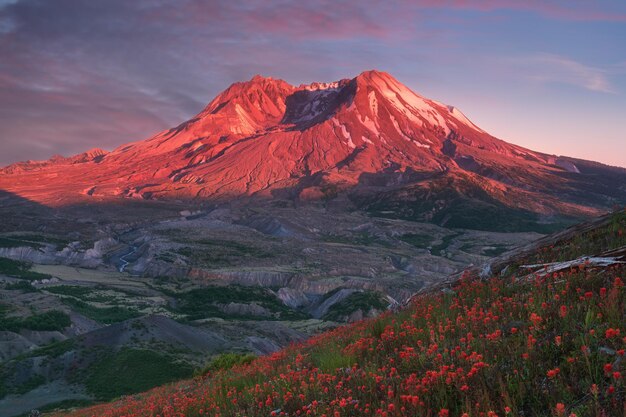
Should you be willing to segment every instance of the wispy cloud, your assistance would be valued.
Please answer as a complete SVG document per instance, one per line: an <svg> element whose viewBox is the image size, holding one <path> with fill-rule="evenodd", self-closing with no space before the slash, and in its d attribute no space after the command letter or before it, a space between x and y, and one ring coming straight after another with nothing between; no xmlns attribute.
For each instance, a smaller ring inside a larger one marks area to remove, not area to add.
<svg viewBox="0 0 626 417"><path fill-rule="evenodd" d="M626 8L622 0L613 1L595 2L580 0L561 1L549 0L420 0L413 2L407 2L418 7L427 8L436 8L479 11L488 12L506 10L532 12L550 19L595 22L593 21L626 22Z"/></svg>
<svg viewBox="0 0 626 417"><path fill-rule="evenodd" d="M577 21L602 22L579 25L589 31L615 26L603 22L626 20L623 0L608 0L601 5L582 0L370 0L318 0L314 2L295 0L133 0L86 1L82 0L0 0L0 165L19 159L49 157L51 147L68 155L94 146L111 147L147 136L190 117L230 82L239 81L258 73L284 78L295 83L314 80L327 81L353 75L365 69L376 68L392 71L424 84L434 77L458 77L458 84L469 84L481 70L477 64L491 55L489 48L518 47L531 37L526 31L505 33L494 22L513 22L520 14L554 32ZM517 67L517 75L527 74L542 83L565 82L591 91L610 92L616 90L616 69L604 70L555 55L535 55L507 65ZM617 49L615 61L626 59Z"/></svg>
<svg viewBox="0 0 626 417"><path fill-rule="evenodd" d="M507 60L521 76L536 82L550 84L567 84L591 91L605 93L615 93L617 92L609 77L609 71L604 69L584 64L567 57L553 54L542 53L534 55L514 58Z"/></svg>

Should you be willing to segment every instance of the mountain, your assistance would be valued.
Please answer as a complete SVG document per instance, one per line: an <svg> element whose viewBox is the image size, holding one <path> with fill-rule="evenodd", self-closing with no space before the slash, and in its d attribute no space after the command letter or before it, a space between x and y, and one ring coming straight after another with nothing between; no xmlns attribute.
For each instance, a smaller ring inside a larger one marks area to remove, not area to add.
<svg viewBox="0 0 626 417"><path fill-rule="evenodd" d="M194 118L149 139L124 145L110 152L97 149L69 158L55 157L47 161L18 163L0 170L0 189L49 206L66 205L86 201L102 201L123 197L164 200L201 200L220 201L243 197L279 199L297 201L321 201L350 209L357 208L379 216L431 221L445 226L509 230L533 229L547 223L594 215L605 211L613 205L626 203L626 170L571 158L542 154L497 139L475 125L457 109L416 94L387 73L367 70L354 78L330 83L316 83L295 87L281 80L257 76L246 82L235 83L221 93Z"/></svg>

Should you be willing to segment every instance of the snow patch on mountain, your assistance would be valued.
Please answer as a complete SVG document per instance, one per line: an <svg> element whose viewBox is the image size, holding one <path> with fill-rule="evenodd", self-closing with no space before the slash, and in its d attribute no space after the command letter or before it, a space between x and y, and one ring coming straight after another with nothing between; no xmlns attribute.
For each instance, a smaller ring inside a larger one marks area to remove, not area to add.
<svg viewBox="0 0 626 417"><path fill-rule="evenodd" d="M330 82L326 83L320 82L316 82L309 84L303 84L299 86L299 89L308 90L308 91L327 90L327 91L332 90L336 91L340 90L340 81L336 81L334 82Z"/></svg>
<svg viewBox="0 0 626 417"><path fill-rule="evenodd" d="M377 135L379 135L379 129L377 123L372 120L366 115L365 115L361 122L368 130Z"/></svg>
<svg viewBox="0 0 626 417"><path fill-rule="evenodd" d="M446 106L449 112L453 117L467 126L479 131L479 132L484 133L486 133L481 129L473 123L459 110L456 107L448 105Z"/></svg>
<svg viewBox="0 0 626 417"><path fill-rule="evenodd" d="M335 119L333 119L333 124L337 127L339 127L343 136L346 141L345 143L352 149L356 149L356 146L352 140L352 138L345 125L345 124L340 123Z"/></svg>
<svg viewBox="0 0 626 417"><path fill-rule="evenodd" d="M296 123L309 121L317 117L327 110L329 101L335 96L338 90L337 88L330 88L328 89L310 90L308 101L299 113L292 121Z"/></svg>
<svg viewBox="0 0 626 417"><path fill-rule="evenodd" d="M398 121L396 119L393 115L390 115L390 118L395 128L399 135L405 139L405 140L410 141L413 139L406 135L399 125Z"/></svg>
<svg viewBox="0 0 626 417"><path fill-rule="evenodd" d="M368 94L368 100L370 105L370 109L374 117L377 117L378 113L378 102L376 96L375 91L370 91Z"/></svg>
<svg viewBox="0 0 626 417"><path fill-rule="evenodd" d="M577 166L573 163L569 161L559 158L557 158L555 164L556 165L571 173L580 173L580 171Z"/></svg>
<svg viewBox="0 0 626 417"><path fill-rule="evenodd" d="M256 131L255 122L247 112L238 104L235 104L235 111L239 117L240 123L232 125L231 128L234 133L244 134L248 134L252 133Z"/></svg>

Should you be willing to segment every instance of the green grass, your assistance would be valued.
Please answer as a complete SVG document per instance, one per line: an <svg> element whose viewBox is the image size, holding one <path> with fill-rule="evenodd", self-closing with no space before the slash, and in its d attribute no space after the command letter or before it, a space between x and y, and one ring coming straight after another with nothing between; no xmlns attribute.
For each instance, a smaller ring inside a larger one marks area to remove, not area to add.
<svg viewBox="0 0 626 417"><path fill-rule="evenodd" d="M341 290L346 288L344 287L338 287L326 293L321 297L321 298L319 302L320 304L322 303L340 291Z"/></svg>
<svg viewBox="0 0 626 417"><path fill-rule="evenodd" d="M76 339L66 339L66 340L57 342L41 347L29 352L28 357L47 356L54 358L58 357L76 348Z"/></svg>
<svg viewBox="0 0 626 417"><path fill-rule="evenodd" d="M59 331L64 329L71 325L71 321L68 315L63 312L54 310L25 317L13 317L7 316L8 310L7 306L0 309L0 330L18 332L23 329L39 331Z"/></svg>
<svg viewBox="0 0 626 417"><path fill-rule="evenodd" d="M65 400L46 405L38 408L39 413L57 412L65 410L83 407L93 404L93 400L69 399L70 400ZM32 416L30 411L15 417L28 417Z"/></svg>
<svg viewBox="0 0 626 417"><path fill-rule="evenodd" d="M507 207L498 202L481 202L474 200L461 199L433 217L433 222L452 228L493 231L498 232L534 232L546 234L555 232L575 223L579 219L562 218L552 223L541 223L539 215L529 211Z"/></svg>
<svg viewBox="0 0 626 417"><path fill-rule="evenodd" d="M33 286L30 282L26 281L18 281L20 282L10 283L5 285L5 289L8 290L14 290L21 291L25 293L29 293L36 292L39 290Z"/></svg>
<svg viewBox="0 0 626 417"><path fill-rule="evenodd" d="M19 385L13 388L13 394L22 395L46 383L46 378L42 375L34 375L22 384Z"/></svg>
<svg viewBox="0 0 626 417"><path fill-rule="evenodd" d="M70 242L69 240L52 236L32 234L22 234L20 235L10 235L0 236L0 248L30 247L36 249L44 248L46 244L53 244L58 248L67 246Z"/></svg>
<svg viewBox="0 0 626 417"><path fill-rule="evenodd" d="M46 291L55 294L72 296L78 298L82 298L90 296L93 292L93 288L89 287L81 286L59 285L57 286L50 286L46 288Z"/></svg>
<svg viewBox="0 0 626 417"><path fill-rule="evenodd" d="M46 291L54 294L73 297L81 300L104 303L113 301L117 298L111 295L107 295L97 294L96 291L102 290L106 290L106 287L93 287L81 286L59 285L57 286L49 286L45 288Z"/></svg>
<svg viewBox="0 0 626 417"><path fill-rule="evenodd" d="M364 291L362 292L356 292L351 294L342 301L331 306L323 318L324 320L337 321L361 309L366 314L373 308L379 311L385 311L389 303L378 293L373 291Z"/></svg>
<svg viewBox="0 0 626 417"><path fill-rule="evenodd" d="M371 234L367 232L361 232L349 235L326 234L321 237L324 242L335 243L363 246L380 245L378 246L388 247L390 246L388 242L375 235Z"/></svg>
<svg viewBox="0 0 626 417"><path fill-rule="evenodd" d="M453 240L457 237L463 234L461 233L456 233L448 235L447 235L442 238L442 242L438 244L431 247L431 254L435 256L442 256L443 251L445 251Z"/></svg>
<svg viewBox="0 0 626 417"><path fill-rule="evenodd" d="M7 382L5 371L0 367L0 399L1 399L8 395L22 395L46 383L46 378L43 376L38 374L31 377L27 380L22 383L18 384L11 384Z"/></svg>
<svg viewBox="0 0 626 417"><path fill-rule="evenodd" d="M134 310L129 309L125 307L116 306L110 307L97 307L83 301L73 298L68 297L62 299L63 302L77 312L91 319L104 324L110 324L124 321L133 318L139 317L141 314Z"/></svg>
<svg viewBox="0 0 626 417"><path fill-rule="evenodd" d="M423 234L413 233L408 233L399 237L399 239L409 244L418 248L425 249L429 247L433 239L432 236Z"/></svg>
<svg viewBox="0 0 626 417"><path fill-rule="evenodd" d="M175 262L177 258L174 254L167 252L162 252L164 253L160 253L154 257L158 260L169 263L173 263Z"/></svg>
<svg viewBox="0 0 626 417"><path fill-rule="evenodd" d="M344 352L341 346L325 346L327 347L317 349L313 348L310 353L310 361L318 368L324 372L334 372L338 369L348 369L352 367L356 360L355 356Z"/></svg>
<svg viewBox="0 0 626 417"><path fill-rule="evenodd" d="M8 386L7 379L7 372L5 368L1 363L0 365L0 400L2 399L10 393L10 390Z"/></svg>
<svg viewBox="0 0 626 417"><path fill-rule="evenodd" d="M0 273L5 275L17 278L29 280L35 280L48 279L52 277L47 274L43 274L31 271L32 264L27 262L18 261L6 258L0 257Z"/></svg>
<svg viewBox="0 0 626 417"><path fill-rule="evenodd" d="M227 353L221 354L213 358L206 366L196 373L196 375L205 375L211 372L222 370L227 370L237 365L243 365L248 364L256 358L256 355L248 353L237 353L231 352Z"/></svg>
<svg viewBox="0 0 626 417"><path fill-rule="evenodd" d="M585 233L581 233L571 238L557 242L552 245L540 248L534 253L530 255L511 263L507 269L507 277L519 271L519 265L544 263L553 262L559 262L576 259L585 256L599 255L599 254L622 247L626 245L626 211L620 211L610 215L609 221L605 226L594 229Z"/></svg>
<svg viewBox="0 0 626 417"><path fill-rule="evenodd" d="M187 247L176 250L177 253L186 257L196 264L202 264L208 266L216 267L237 265L244 259L266 259L274 257L274 253L258 247L244 244L240 242L234 241L215 239L210 239L190 240L184 237L173 239L186 244L193 244L194 246Z"/></svg>
<svg viewBox="0 0 626 417"><path fill-rule="evenodd" d="M405 187L400 190L369 196L349 196L356 206L366 211L372 216L423 222L428 221L449 228L469 229L502 232L513 232L534 231L540 233L551 233L574 223L579 219L562 217L549 224L540 223L540 216L528 210L510 207L494 198L468 177L458 178L445 176L420 185Z"/></svg>
<svg viewBox="0 0 626 417"><path fill-rule="evenodd" d="M304 313L291 309L283 304L276 296L267 289L258 287L247 287L235 285L216 286L194 289L176 294L177 306L170 309L175 312L186 315L189 320L195 320L209 317L249 319L268 319L266 317L227 315L219 309L218 304L240 303L245 304L254 303L265 308L274 314L274 319L289 320L295 320L309 318Z"/></svg>
<svg viewBox="0 0 626 417"><path fill-rule="evenodd" d="M123 349L118 352L112 352L106 355L89 368L86 376L85 383L88 392L100 400L109 400L124 395L141 392L153 387L184 378L192 376L194 370L187 362L175 361L172 357L151 350L139 349Z"/></svg>
<svg viewBox="0 0 626 417"><path fill-rule="evenodd" d="M19 239L12 237L6 237L0 236L0 248L7 248L26 247L30 247L35 249L39 249L44 247L44 245L38 242L30 241Z"/></svg>

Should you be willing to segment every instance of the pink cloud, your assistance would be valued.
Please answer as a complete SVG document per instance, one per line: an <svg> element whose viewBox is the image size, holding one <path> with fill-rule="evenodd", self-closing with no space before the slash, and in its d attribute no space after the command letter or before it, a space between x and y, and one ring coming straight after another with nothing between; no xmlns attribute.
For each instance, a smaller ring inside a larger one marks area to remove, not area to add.
<svg viewBox="0 0 626 417"><path fill-rule="evenodd" d="M508 63L512 65L514 71L534 82L567 84L575 86L591 91L605 93L615 93L615 90L610 80L606 70L578 62L570 58L553 54L542 53L510 59Z"/></svg>
<svg viewBox="0 0 626 417"><path fill-rule="evenodd" d="M583 21L608 21L621 22L626 21L626 12L623 6L616 10L607 10L606 5L602 5L604 10L598 10L599 2L592 2L577 0L571 0L566 2L531 0L522 1L516 0L421 0L416 2L407 2L408 5L415 5L416 7L441 9L441 8L473 10L487 12L491 12L501 10L512 10L533 12L549 18L564 20Z"/></svg>

